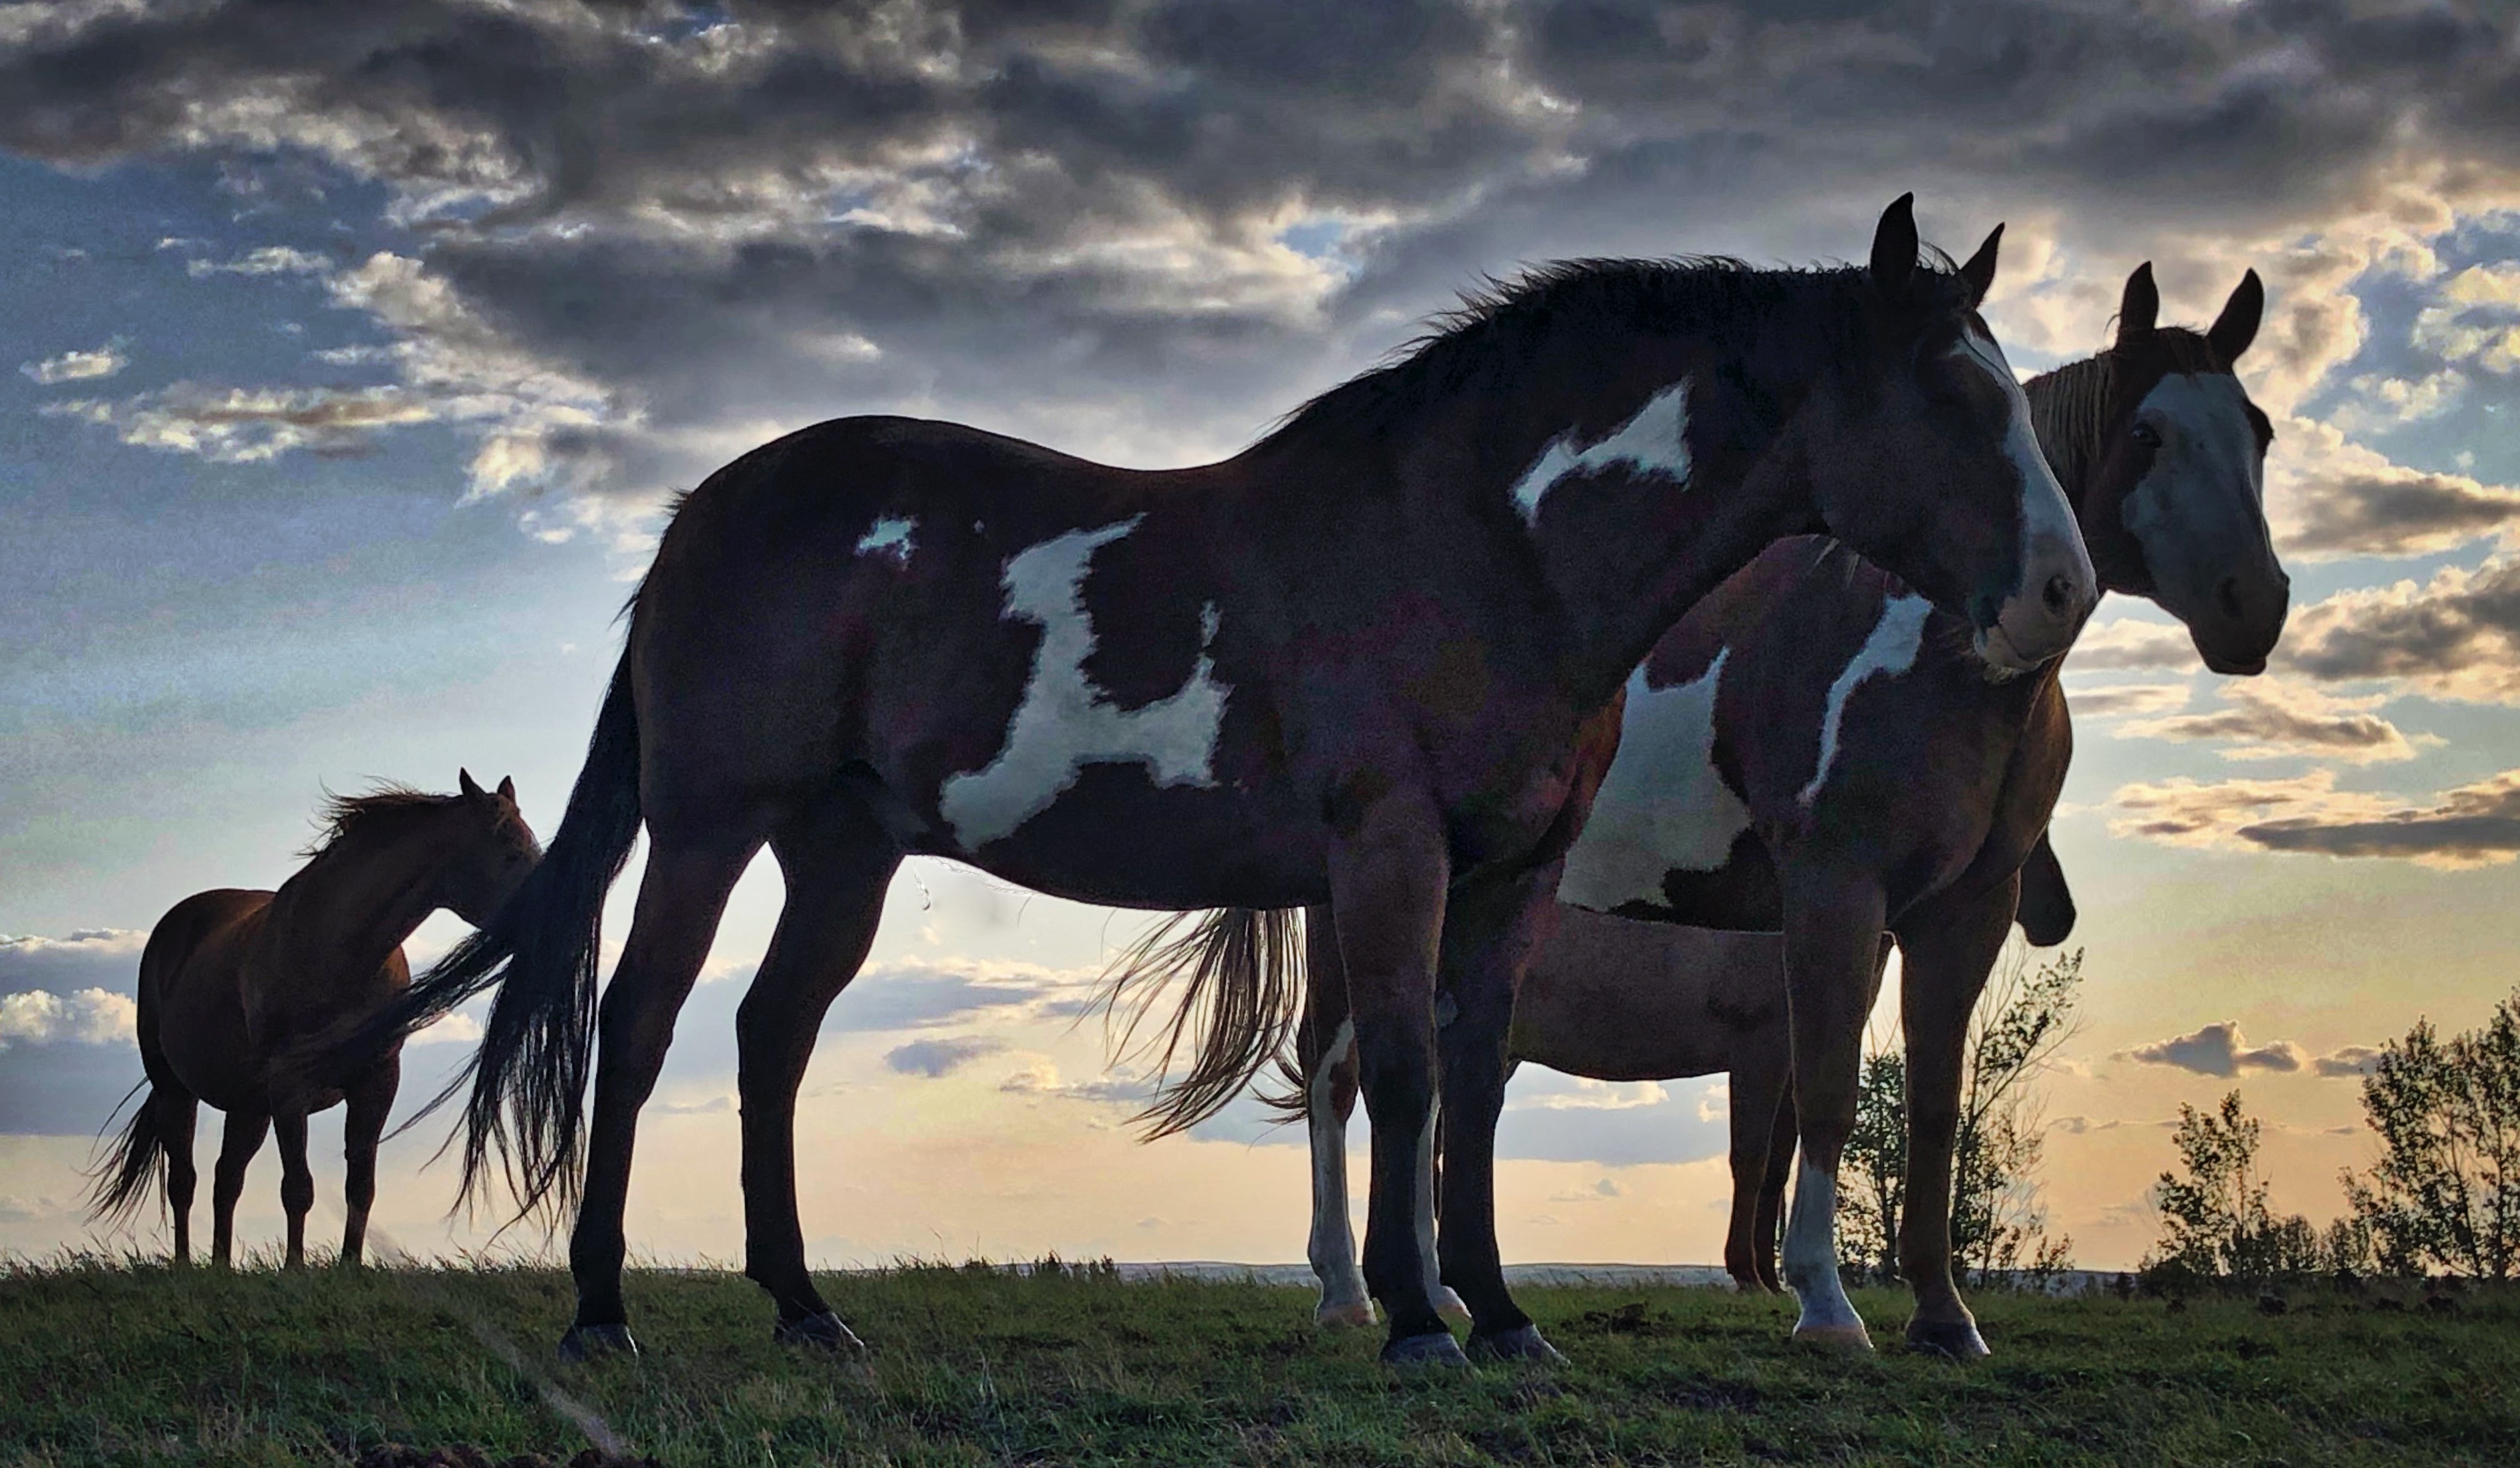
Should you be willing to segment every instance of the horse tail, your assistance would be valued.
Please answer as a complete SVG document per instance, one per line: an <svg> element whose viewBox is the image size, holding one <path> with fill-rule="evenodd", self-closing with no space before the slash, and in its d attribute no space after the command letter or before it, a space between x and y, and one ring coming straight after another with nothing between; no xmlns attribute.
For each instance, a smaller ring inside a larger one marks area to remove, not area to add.
<svg viewBox="0 0 2520 1468"><path fill-rule="evenodd" d="M157 1089L152 1078L143 1078L116 1104L116 1115L136 1097L140 1100L115 1142L90 1174L89 1216L94 1221L115 1226L134 1216L163 1175L167 1150L160 1120Z"/></svg>
<svg viewBox="0 0 2520 1468"><path fill-rule="evenodd" d="M360 1031L349 1047L370 1059L486 989L498 987L480 1044L463 1071L418 1114L426 1117L470 1085L463 1123L462 1200L484 1193L494 1154L523 1216L548 1209L563 1213L575 1202L582 1145L582 1110L595 1034L602 913L606 895L625 864L642 823L640 742L627 649L608 692L562 823L533 871L487 926L466 939Z"/></svg>
<svg viewBox="0 0 2520 1468"><path fill-rule="evenodd" d="M1302 1011L1305 970L1300 913L1297 909L1228 908L1174 915L1117 957L1105 977L1105 1021L1120 1028L1114 1051L1126 1056L1165 987L1178 976L1187 980L1169 1021L1161 1026L1155 1088L1146 1108L1133 1118L1148 1140L1185 1130L1216 1114L1273 1061L1292 1072L1286 1050ZM1188 1068L1177 1080L1171 1073L1187 1048ZM1159 1046L1150 1038L1146 1053Z"/></svg>

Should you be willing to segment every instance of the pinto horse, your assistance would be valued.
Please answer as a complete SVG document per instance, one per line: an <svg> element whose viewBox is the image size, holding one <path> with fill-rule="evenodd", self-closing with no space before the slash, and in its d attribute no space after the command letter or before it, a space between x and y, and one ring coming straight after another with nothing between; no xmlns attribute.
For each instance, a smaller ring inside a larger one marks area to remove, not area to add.
<svg viewBox="0 0 2520 1468"><path fill-rule="evenodd" d="M774 1298L782 1341L854 1347L808 1276L794 1191L793 1102L822 1016L869 952L888 882L905 853L946 857L1065 898L1149 909L1337 905L1376 1146L1366 1270L1390 1317L1389 1361L1462 1361L1427 1294L1418 1180L1440 1082L1453 1124L1443 1274L1471 1305L1474 1351L1505 1357L1554 1354L1507 1292L1495 1245L1488 1171L1514 980L1589 791L1577 778L1629 671L1688 607L1778 536L1823 526L1916 579L2002 665L2028 667L2063 650L2096 595L2089 562L2008 370L1974 310L1996 269L1996 236L1958 270L1923 263L1906 198L1881 216L1868 268L1757 271L1729 260L1584 261L1551 266L1467 304L1402 358L1323 394L1234 459L1184 471L1125 472L961 426L883 417L835 420L789 435L721 469L680 504L631 608L626 647L552 853L493 926L421 981L384 1031L404 1030L498 984L465 1116L467 1188L502 1169L524 1208L577 1206L569 1252L579 1302L563 1353L633 1348L619 1288L633 1131L732 886L766 843L788 889L774 940L738 1012L747 1273ZM631 934L597 1011L600 906L644 821L651 843ZM601 1031L581 1185L580 1113L589 1051ZM1462 1013L1439 1042L1432 1012L1440 988Z"/></svg>
<svg viewBox="0 0 2520 1468"><path fill-rule="evenodd" d="M208 1103L227 1118L214 1178L212 1259L222 1266L231 1262L234 1213L249 1163L274 1132L282 1155L288 1266L302 1265L305 1217L315 1199L307 1153L307 1116L345 1102L345 1228L338 1262L358 1264L375 1188L375 1153L399 1084L398 1045L352 1067L309 1074L295 1063L300 1042L380 1010L409 986L401 944L431 912L445 907L477 928L523 880L540 853L506 779L488 793L460 770L457 795L431 795L395 787L331 802L324 836L306 853L308 862L276 891L211 890L177 902L154 927L141 956L136 1028L147 1091L98 1171L92 1196L96 1217L129 1217L158 1180L172 1217L174 1260L191 1262L190 1213L197 1181L191 1148L198 1104Z"/></svg>
<svg viewBox="0 0 2520 1468"><path fill-rule="evenodd" d="M1963 1356L1987 1353L1951 1272L1950 1175L1967 1020L2016 915L2034 945L2063 942L2075 919L2070 894L2044 834L2072 755L2066 702L2053 667L2031 677L1998 677L1968 648L1965 630L1832 542L1782 540L1676 625L1630 682L1618 754L1564 866L1560 924L1529 968L1513 1020L1512 1053L1581 1077L1634 1081L1731 1072L1733 1208L1725 1260L1735 1279L1774 1288L1777 1210L1800 1117L1804 1160L1784 1262L1804 1307L1798 1335L1869 1344L1836 1281L1832 1166L1852 1119L1855 1052L1887 951L1875 936L1886 923L1903 949L1911 1136L1901 1268L1918 1295L1910 1343ZM2209 668L2260 672L2285 621L2289 591L2264 521L2260 470L2272 430L2230 372L2256 332L2264 294L2251 271L2208 333L2154 327L2159 298L2147 264L2128 280L2113 346L2027 385L2042 441L2073 500L2105 586L2148 596L2182 619ZM1315 944L1296 1076L1312 1126L1316 1190L1313 1253L1326 1322L1361 1315L1344 1208L1344 1126L1352 1084L1335 953Z"/></svg>

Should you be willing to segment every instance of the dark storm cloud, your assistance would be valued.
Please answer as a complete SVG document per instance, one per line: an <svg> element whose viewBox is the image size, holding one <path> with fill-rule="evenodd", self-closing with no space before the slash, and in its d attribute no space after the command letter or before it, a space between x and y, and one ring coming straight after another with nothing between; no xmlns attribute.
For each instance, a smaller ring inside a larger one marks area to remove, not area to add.
<svg viewBox="0 0 2520 1468"><path fill-rule="evenodd" d="M2511 861L2520 851L2520 771L2513 771L2445 793L2432 806L2394 810L2369 819L2314 815L2278 819L2241 827L2236 834L2242 840L2270 849L2356 857L2394 857L2443 866L2468 866Z"/></svg>
<svg viewBox="0 0 2520 1468"><path fill-rule="evenodd" d="M2284 549L2314 558L2343 555L2405 556L2436 551L2520 524L2520 492L2461 476L2390 468L2341 473L2323 480L2306 499L2300 524L2284 537Z"/></svg>
<svg viewBox="0 0 2520 1468"><path fill-rule="evenodd" d="M1445 0L1148 3L472 7L414 0L324 8L244 1L132 13L81 5L27 22L0 59L0 146L70 164L201 148L255 160L308 154L385 185L467 320L585 387L569 402L480 407L469 421L499 450L473 472L476 489L538 480L647 495L691 481L774 429L848 411L894 409L968 417L1086 451L1174 459L1244 440L1274 413L1386 349L1474 272L1558 252L1721 248L1788 257L1858 254L1883 199L1915 185L1931 214L1980 230L2008 211L2050 212L2085 251L2141 255L2165 229L2189 242L2309 231L2455 156L2483 166L2513 153L2513 54L2475 17L2333 4L2134 8L2103 3L1667 6L1600 0L1491 5ZM2264 350L2320 371L2345 338L2316 300L2270 326ZM2181 291L2209 264L2164 260L2165 283ZM410 341L444 325L444 315L387 323ZM121 432L148 404L106 411Z"/></svg>

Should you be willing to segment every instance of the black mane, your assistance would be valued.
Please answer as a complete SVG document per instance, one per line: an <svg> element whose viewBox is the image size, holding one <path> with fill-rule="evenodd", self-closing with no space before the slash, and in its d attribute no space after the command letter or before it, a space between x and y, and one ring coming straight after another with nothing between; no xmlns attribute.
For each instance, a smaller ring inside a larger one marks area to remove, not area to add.
<svg viewBox="0 0 2520 1468"><path fill-rule="evenodd" d="M359 796L342 796L327 791L316 838L297 854L307 858L319 858L351 836L417 811L442 809L463 799L462 795L436 795L387 781Z"/></svg>
<svg viewBox="0 0 2520 1468"><path fill-rule="evenodd" d="M1380 364L1308 400L1287 414L1254 447L1275 446L1296 437L1380 434L1434 401L1519 374L1561 336L1703 331L1756 319L1818 296L1860 306L1868 289L1868 271L1858 265L1760 268L1728 256L1690 255L1656 258L1574 258L1534 266L1510 279L1485 278ZM1927 245L1915 280L1954 314L1966 309L1965 289L1948 255ZM1832 360L1842 359L1861 344L1861 309L1820 313L1822 351Z"/></svg>

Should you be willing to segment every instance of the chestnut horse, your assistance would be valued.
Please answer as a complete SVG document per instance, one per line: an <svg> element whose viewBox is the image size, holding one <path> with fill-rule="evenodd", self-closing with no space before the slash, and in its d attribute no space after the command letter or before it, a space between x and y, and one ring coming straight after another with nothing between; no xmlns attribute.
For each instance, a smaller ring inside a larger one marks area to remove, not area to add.
<svg viewBox="0 0 2520 1468"><path fill-rule="evenodd" d="M1953 1278L1949 1244L1950 1175L1967 1019L2016 914L2034 945L2063 942L2075 913L2045 832L2072 753L2066 702L2053 667L2031 677L1997 677L1968 648L1964 629L1830 541L1781 541L1675 626L1630 684L1617 758L1564 865L1562 926L1534 962L1514 1016L1513 1053L1582 1077L1640 1080L1731 1072L1733 1208L1725 1262L1738 1280L1775 1287L1776 1202L1794 1142L1797 1106L1784 1098L1790 1061L1805 1157L1785 1263L1805 1310L1797 1334L1855 1345L1869 1339L1838 1287L1829 1186L1853 1109L1854 1063L1886 950L1874 936L1887 923L1903 948L1911 1135L1901 1268L1918 1295L1910 1343L1962 1356L1987 1351ZM2158 299L2148 264L2129 278L2112 348L2033 381L2027 390L2044 445L2071 495L2105 586L2150 597L2184 621L2210 669L2260 672L2284 621L2289 592L2264 519L2260 473L2272 429L2231 373L2257 330L2264 293L2251 271L2208 333L2155 327ZM1297 1055L1316 1146L1314 1251L1325 1318L1355 1319L1362 1297L1349 1261L1343 1199L1346 1004L1333 981L1336 953L1318 946ZM1777 931L1787 937L1648 928L1626 918Z"/></svg>
<svg viewBox="0 0 2520 1468"><path fill-rule="evenodd" d="M719 470L679 505L631 610L626 648L551 855L493 926L418 983L388 1029L404 1030L497 984L465 1120L467 1187L503 1169L524 1207L577 1205L569 1252L579 1302L563 1353L632 1348L619 1285L634 1128L733 885L767 844L788 889L777 932L738 1013L747 1273L773 1297L782 1341L854 1346L809 1278L794 1195L793 1102L823 1015L869 952L888 882L905 853L949 857L1054 895L1143 909L1337 903L1376 1147L1366 1269L1390 1316L1387 1360L1461 1362L1428 1294L1418 1219L1439 1073L1452 1126L1444 1270L1472 1307L1474 1351L1507 1357L1553 1354L1507 1291L1494 1239L1488 1172L1513 986L1590 789L1578 776L1629 671L1687 608L1780 535L1824 527L1911 576L2003 665L2029 667L2064 649L2097 592L2069 509L2033 438L2018 388L1974 309L1995 272L1996 238L1957 271L1922 263L1908 199L1882 215L1868 269L1756 270L1726 260L1583 261L1551 266L1464 306L1401 359L1323 394L1233 460L1175 472L1121 471L957 425L882 417L840 419L791 434ZM604 896L644 823L651 844L629 940L597 1011L597 928ZM581 1101L598 1030L592 1126L580 1152ZM1462 1013L1439 1041L1432 1014L1439 987Z"/></svg>
<svg viewBox="0 0 2520 1468"><path fill-rule="evenodd" d="M222 890L199 893L174 905L152 930L139 965L137 1031L147 1091L97 1174L92 1197L96 1217L118 1220L137 1211L156 1181L172 1216L174 1260L190 1262L190 1214L197 1178L191 1148L199 1103L225 1113L224 1139L214 1173L212 1258L221 1266L231 1262L234 1212L248 1166L269 1132L278 1134L289 1266L302 1265L304 1223L315 1195L307 1159L307 1117L346 1101L344 1265L359 1263L375 1185L375 1154L399 1082L398 1044L353 1068L309 1074L294 1063L297 1045L346 1022L373 1015L405 990L410 979L400 944L439 907L479 927L520 883L540 853L506 779L490 794L460 770L458 795L437 796L396 787L330 802L326 828L302 868L276 891Z"/></svg>

